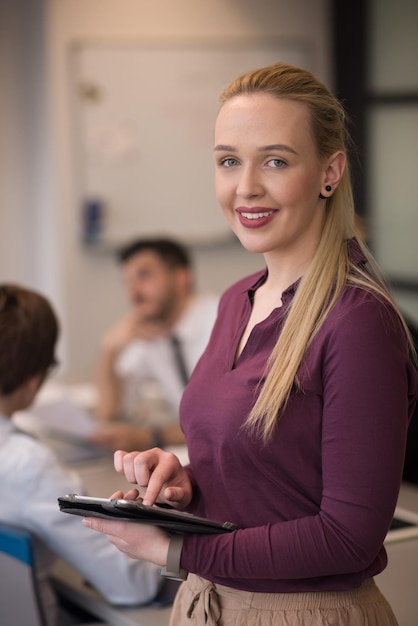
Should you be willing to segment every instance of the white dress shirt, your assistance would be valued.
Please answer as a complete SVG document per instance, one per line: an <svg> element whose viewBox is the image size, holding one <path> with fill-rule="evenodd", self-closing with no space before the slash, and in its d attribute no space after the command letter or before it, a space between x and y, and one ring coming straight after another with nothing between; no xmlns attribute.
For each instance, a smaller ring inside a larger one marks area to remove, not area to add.
<svg viewBox="0 0 418 626"><path fill-rule="evenodd" d="M162 422L178 420L178 409L184 388L184 384L178 371L171 343L169 337L160 337L152 340L137 340L128 345L118 356L114 369L123 382L122 412L130 418L139 405L143 405L147 403L156 405L157 410L150 409L152 420L156 419L158 413ZM190 375L208 342L217 313L218 299L212 296L200 296L193 299L174 329L173 333L179 340L187 369Z"/></svg>
<svg viewBox="0 0 418 626"><path fill-rule="evenodd" d="M48 626L56 625L56 603L46 580L57 555L75 569L111 603L120 604L141 604L150 601L156 594L162 581L154 565L129 558L108 542L105 536L82 526L80 517L61 512L58 507L57 498L68 493L83 493L83 488L77 475L62 466L48 447L30 435L18 431L9 419L0 414L0 522L17 526L31 532L39 541L35 543L35 555L43 596L48 608Z"/></svg>

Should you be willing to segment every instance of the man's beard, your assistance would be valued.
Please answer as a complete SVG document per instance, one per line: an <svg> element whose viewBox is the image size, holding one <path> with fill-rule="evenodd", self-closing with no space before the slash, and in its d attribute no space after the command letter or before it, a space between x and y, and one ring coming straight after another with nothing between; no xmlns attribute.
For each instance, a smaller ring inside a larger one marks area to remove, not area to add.
<svg viewBox="0 0 418 626"><path fill-rule="evenodd" d="M146 313L143 318L146 322L153 323L158 323L163 324L171 321L173 314L177 307L177 296L174 291L171 291L155 304L153 308L153 312Z"/></svg>

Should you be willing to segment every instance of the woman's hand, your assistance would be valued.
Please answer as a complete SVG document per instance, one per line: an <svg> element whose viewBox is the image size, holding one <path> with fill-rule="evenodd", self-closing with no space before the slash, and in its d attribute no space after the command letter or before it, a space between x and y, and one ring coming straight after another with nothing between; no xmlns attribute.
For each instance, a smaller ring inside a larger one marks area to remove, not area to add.
<svg viewBox="0 0 418 626"><path fill-rule="evenodd" d="M136 484L145 489L143 500L144 505L152 505L157 501L169 504L174 507L180 509L185 508L190 502L192 498L192 486L187 473L184 469L175 455L157 448L142 452L127 452L119 450L114 453L114 464L116 471L124 475L129 483Z"/></svg>
<svg viewBox="0 0 418 626"><path fill-rule="evenodd" d="M82 521L83 525L106 535L108 540L117 548L131 558L148 561L160 566L165 566L167 562L167 556L170 539L169 535L158 527L146 524L86 517Z"/></svg>

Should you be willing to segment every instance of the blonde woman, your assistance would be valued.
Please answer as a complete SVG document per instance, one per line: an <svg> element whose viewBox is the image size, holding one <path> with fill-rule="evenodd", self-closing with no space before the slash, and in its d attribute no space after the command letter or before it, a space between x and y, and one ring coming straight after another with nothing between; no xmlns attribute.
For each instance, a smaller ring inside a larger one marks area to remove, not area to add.
<svg viewBox="0 0 418 626"><path fill-rule="evenodd" d="M145 504L161 501L211 519L233 521L240 529L221 536L190 535L179 541L152 527L88 519L83 523L108 535L111 542L131 556L151 560L187 576L174 603L171 624L270 625L395 626L396 618L372 579L386 567L387 557L383 543L391 522L401 481L408 421L417 397L417 375L411 338L367 248L355 238L353 202L347 158L347 137L344 111L339 102L310 72L280 63L238 77L223 93L215 130L216 195L227 222L246 249L264 255L266 269L240 281L224 293L211 340L184 393L181 408L181 422L189 448L190 466L182 468L175 457L156 448L141 454L116 451L115 466L130 482L145 487ZM135 498L139 494L134 488L126 497Z"/></svg>

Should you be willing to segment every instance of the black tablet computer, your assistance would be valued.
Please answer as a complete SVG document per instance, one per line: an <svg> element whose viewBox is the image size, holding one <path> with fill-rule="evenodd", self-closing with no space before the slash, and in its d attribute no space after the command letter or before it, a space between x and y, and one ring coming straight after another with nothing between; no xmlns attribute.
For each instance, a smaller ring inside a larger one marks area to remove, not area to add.
<svg viewBox="0 0 418 626"><path fill-rule="evenodd" d="M112 499L83 496L76 494L69 494L58 498L58 505L62 512L88 517L99 517L107 519L116 519L125 521L140 522L159 526L170 532L183 533L217 534L234 531L238 528L230 522L219 522L196 516L186 512L156 505L152 506L145 505L139 500Z"/></svg>

